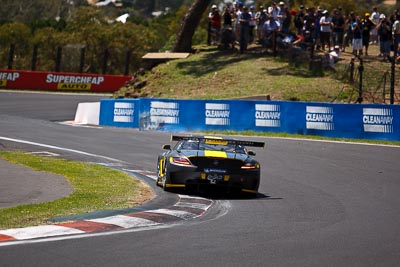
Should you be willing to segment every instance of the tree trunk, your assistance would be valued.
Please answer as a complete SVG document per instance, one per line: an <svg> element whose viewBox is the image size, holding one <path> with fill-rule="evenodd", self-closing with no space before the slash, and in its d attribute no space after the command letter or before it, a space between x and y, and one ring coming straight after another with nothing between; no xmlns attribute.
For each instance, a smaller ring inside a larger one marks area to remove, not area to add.
<svg viewBox="0 0 400 267"><path fill-rule="evenodd" d="M196 0L188 11L181 26L180 32L178 33L176 42L173 49L173 52L192 52L192 38L199 23L204 13L207 9L212 0Z"/></svg>

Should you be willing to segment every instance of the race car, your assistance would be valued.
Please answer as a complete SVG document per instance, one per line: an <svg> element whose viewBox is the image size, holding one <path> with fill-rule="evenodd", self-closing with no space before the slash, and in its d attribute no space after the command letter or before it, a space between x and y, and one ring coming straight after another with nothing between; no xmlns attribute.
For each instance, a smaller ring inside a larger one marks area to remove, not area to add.
<svg viewBox="0 0 400 267"><path fill-rule="evenodd" d="M264 147L266 143L262 142L247 141L211 136L189 136L171 135L171 141L178 141L173 148L168 144L163 145L164 152L158 156L157 165L157 185L161 186L166 192L174 188L180 188L191 191L202 192L208 192L209 190L218 188L225 192L230 193L242 192L257 195L260 182L260 163L254 159L255 153L245 147Z"/></svg>

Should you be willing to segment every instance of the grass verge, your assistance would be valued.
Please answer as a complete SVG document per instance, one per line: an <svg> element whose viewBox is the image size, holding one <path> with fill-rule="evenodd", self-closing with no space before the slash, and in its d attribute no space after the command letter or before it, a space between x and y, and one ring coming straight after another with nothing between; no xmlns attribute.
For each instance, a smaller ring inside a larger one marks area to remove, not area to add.
<svg viewBox="0 0 400 267"><path fill-rule="evenodd" d="M147 185L123 172L97 165L74 161L37 156L20 152L0 152L0 157L13 163L28 167L37 171L43 171L64 176L73 187L73 191L69 196L50 202L35 204L29 204L13 207L0 209L0 228L8 228L23 227L48 223L48 219L61 216L65 216L92 212L98 210L108 210L134 207L148 200L152 197L152 191Z"/></svg>

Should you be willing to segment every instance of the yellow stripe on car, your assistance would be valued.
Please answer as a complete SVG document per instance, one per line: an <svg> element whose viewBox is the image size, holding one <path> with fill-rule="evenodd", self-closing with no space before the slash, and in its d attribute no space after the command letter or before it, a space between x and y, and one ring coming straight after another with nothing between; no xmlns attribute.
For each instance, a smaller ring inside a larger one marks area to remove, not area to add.
<svg viewBox="0 0 400 267"><path fill-rule="evenodd" d="M166 187L185 187L185 184L165 184Z"/></svg>
<svg viewBox="0 0 400 267"><path fill-rule="evenodd" d="M223 151L219 151L205 150L204 153L206 157L212 157L227 158L227 153Z"/></svg>
<svg viewBox="0 0 400 267"><path fill-rule="evenodd" d="M252 193L257 193L257 191L255 190L246 189L242 189L243 192Z"/></svg>

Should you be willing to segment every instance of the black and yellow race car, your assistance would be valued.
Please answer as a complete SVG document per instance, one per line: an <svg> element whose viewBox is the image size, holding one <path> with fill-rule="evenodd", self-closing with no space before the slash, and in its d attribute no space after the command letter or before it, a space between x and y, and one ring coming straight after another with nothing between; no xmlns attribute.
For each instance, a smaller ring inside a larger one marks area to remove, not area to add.
<svg viewBox="0 0 400 267"><path fill-rule="evenodd" d="M178 141L173 148L168 144L162 146L166 151L160 154L157 161L157 185L162 186L165 191L175 188L183 188L190 191L203 192L217 188L229 193L243 192L246 193L257 194L260 182L260 163L254 159L255 153L245 147L264 147L265 143L263 142L246 141L212 136L185 136L171 135L171 141Z"/></svg>

